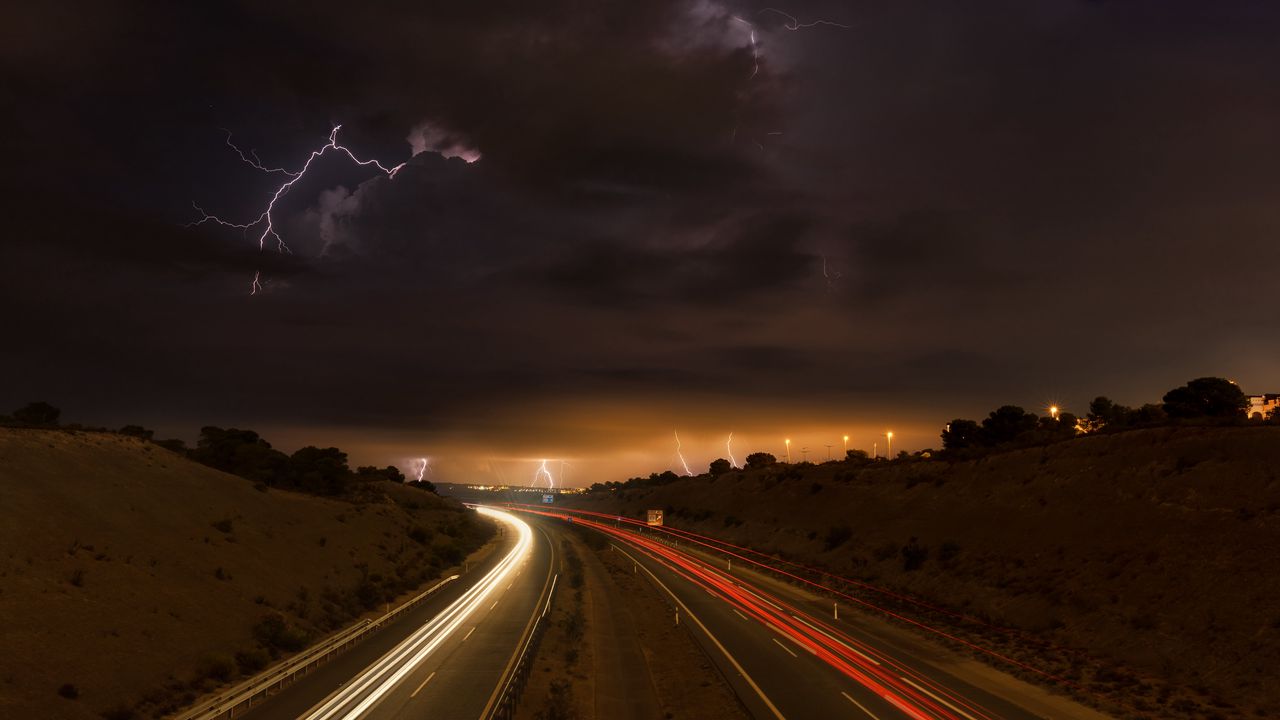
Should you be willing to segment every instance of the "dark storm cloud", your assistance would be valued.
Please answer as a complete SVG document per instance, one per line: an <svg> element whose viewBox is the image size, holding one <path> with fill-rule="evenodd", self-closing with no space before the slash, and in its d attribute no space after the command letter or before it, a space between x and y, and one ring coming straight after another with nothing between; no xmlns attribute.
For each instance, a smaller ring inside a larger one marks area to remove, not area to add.
<svg viewBox="0 0 1280 720"><path fill-rule="evenodd" d="M1189 376L1221 371L1259 385L1275 377L1277 312L1263 297L1280 260L1277 232L1278 11L1263 3L1122 2L811 4L782 8L802 19L827 18L851 26L791 32L759 7L702 2L392 3L287 2L168 5L52 1L6 12L0 31L0 72L18 129L4 135L6 238L0 246L0 295L9 309L0 369L24 382L0 399L15 404L34 392L101 421L146 420L185 432L202 422L405 430L419 442L498 430L544 441L570 425L599 443L651 425L666 444L673 419L722 428L739 420L747 399L781 421L814 413L946 417L1004 402L1083 401L1101 391L1133 403ZM268 164L295 167L341 121L343 143L394 165L427 144L392 180L329 156L279 204L278 224L295 254L258 253L256 234L181 226L196 217L190 202L232 219L255 218L278 179L248 169L224 143L223 126ZM479 150L474 165L430 150ZM757 25L757 48L734 15ZM257 271L265 290L246 297ZM555 408L588 407L571 418Z"/></svg>

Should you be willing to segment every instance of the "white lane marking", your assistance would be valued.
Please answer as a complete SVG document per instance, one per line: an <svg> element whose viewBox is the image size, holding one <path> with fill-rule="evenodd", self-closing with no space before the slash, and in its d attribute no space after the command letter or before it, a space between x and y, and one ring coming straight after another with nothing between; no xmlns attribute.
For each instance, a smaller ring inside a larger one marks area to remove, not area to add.
<svg viewBox="0 0 1280 720"><path fill-rule="evenodd" d="M904 676L900 676L901 679L932 698L948 707L955 712L961 715L968 720L976 720L973 716L932 692L908 678Z"/></svg>
<svg viewBox="0 0 1280 720"><path fill-rule="evenodd" d="M496 601L491 605L490 610L493 610L498 605L498 601Z"/></svg>
<svg viewBox="0 0 1280 720"><path fill-rule="evenodd" d="M473 626L466 634L463 639L463 641L466 641L476 629L477 626Z"/></svg>
<svg viewBox="0 0 1280 720"><path fill-rule="evenodd" d="M792 615L793 618L822 634L849 650L878 666L882 664L880 662L851 646L817 626L796 615Z"/></svg>
<svg viewBox="0 0 1280 720"><path fill-rule="evenodd" d="M880 720L877 716L864 706L847 693L842 691L841 694L863 712L874 720Z"/></svg>
<svg viewBox="0 0 1280 720"><path fill-rule="evenodd" d="M744 620L748 620L749 619L735 608L732 608L734 613Z"/></svg>
<svg viewBox="0 0 1280 720"><path fill-rule="evenodd" d="M434 676L436 673L434 670L413 692L410 696L411 699L417 695Z"/></svg>
<svg viewBox="0 0 1280 720"><path fill-rule="evenodd" d="M794 658L798 657L798 655L785 645L777 639L773 637L773 642L789 654Z"/></svg>

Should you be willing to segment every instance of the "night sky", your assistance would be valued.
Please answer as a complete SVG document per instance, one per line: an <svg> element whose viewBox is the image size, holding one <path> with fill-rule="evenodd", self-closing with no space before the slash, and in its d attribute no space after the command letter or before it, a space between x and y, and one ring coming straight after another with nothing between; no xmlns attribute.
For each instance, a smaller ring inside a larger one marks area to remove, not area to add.
<svg viewBox="0 0 1280 720"><path fill-rule="evenodd" d="M177 3L44 1L0 10L0 86L8 128L3 134L5 224L0 241L0 408L44 398L64 408L64 420L115 426L137 422L191 440L205 423L253 428L287 451L303 444L339 444L359 463L402 464L430 455L438 479L527 481L542 458L570 485L678 468L673 430L695 471L722 455L731 430L738 461L753 449L782 453L784 436L822 460L828 444L867 448L893 428L896 450L937 446L941 424L1012 402L1039 412L1052 401L1080 413L1095 394L1140 404L1197 375L1226 375L1250 392L1280 391L1280 143L1280 5L1270 2L1021 1L798 3L772 10L736 2L255 2ZM272 217L293 254L258 249L257 233L189 224L204 210L241 223L256 219L284 178L245 165L226 138L270 167L298 168L339 123L339 141L361 157L404 166L392 179L330 151L278 203Z"/></svg>

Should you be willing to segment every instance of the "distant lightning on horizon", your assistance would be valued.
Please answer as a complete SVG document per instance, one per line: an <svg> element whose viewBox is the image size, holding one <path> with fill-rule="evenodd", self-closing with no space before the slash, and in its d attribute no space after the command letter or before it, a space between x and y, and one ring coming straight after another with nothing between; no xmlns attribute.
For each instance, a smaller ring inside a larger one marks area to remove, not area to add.
<svg viewBox="0 0 1280 720"><path fill-rule="evenodd" d="M676 443L676 453L685 471L687 476L693 476L694 474L688 465L681 451L682 444L678 434L678 430L673 430Z"/></svg>
<svg viewBox="0 0 1280 720"><path fill-rule="evenodd" d="M733 467L737 468L739 466L733 454L731 446L734 433L731 431L726 442L726 448L732 468Z"/></svg>
<svg viewBox="0 0 1280 720"><path fill-rule="evenodd" d="M429 470L429 459L424 457L417 460L421 463L417 470L417 482L423 482L425 473Z"/></svg>
<svg viewBox="0 0 1280 720"><path fill-rule="evenodd" d="M542 459L539 467L535 470L534 479L534 485L536 486L541 479L545 478L549 489L555 488L555 483L554 478L547 467L548 459Z"/></svg>

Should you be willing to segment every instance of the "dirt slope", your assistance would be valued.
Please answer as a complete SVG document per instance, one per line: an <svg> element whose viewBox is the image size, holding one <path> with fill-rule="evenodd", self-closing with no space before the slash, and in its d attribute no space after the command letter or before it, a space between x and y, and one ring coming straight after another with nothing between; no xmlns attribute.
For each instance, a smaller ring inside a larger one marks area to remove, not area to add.
<svg viewBox="0 0 1280 720"><path fill-rule="evenodd" d="M246 480L207 468L154 445L112 434L0 429L0 619L0 717L97 718L105 710L123 718L144 699L137 716L148 716L240 672L332 628L435 576L479 545L489 534L488 526L458 505L421 491L385 483L372 484L357 504L258 488ZM263 618L279 613L284 630L264 642ZM64 684L74 685L79 697L72 700L57 693Z"/></svg>
<svg viewBox="0 0 1280 720"><path fill-rule="evenodd" d="M1280 569L1280 427L1155 429L1088 438L961 462L880 463L862 469L842 462L800 468L788 477L784 468L685 479L658 487L591 493L564 501L590 509L639 515L647 508L666 508L669 524L717 536L921 597L1102 659L1099 664L1065 652L1046 662L1096 692L1123 698L1133 714L1166 717L1241 717L1280 712L1280 687L1273 678L1280 661ZM1035 658L1034 643L1015 649L1024 657Z"/></svg>

